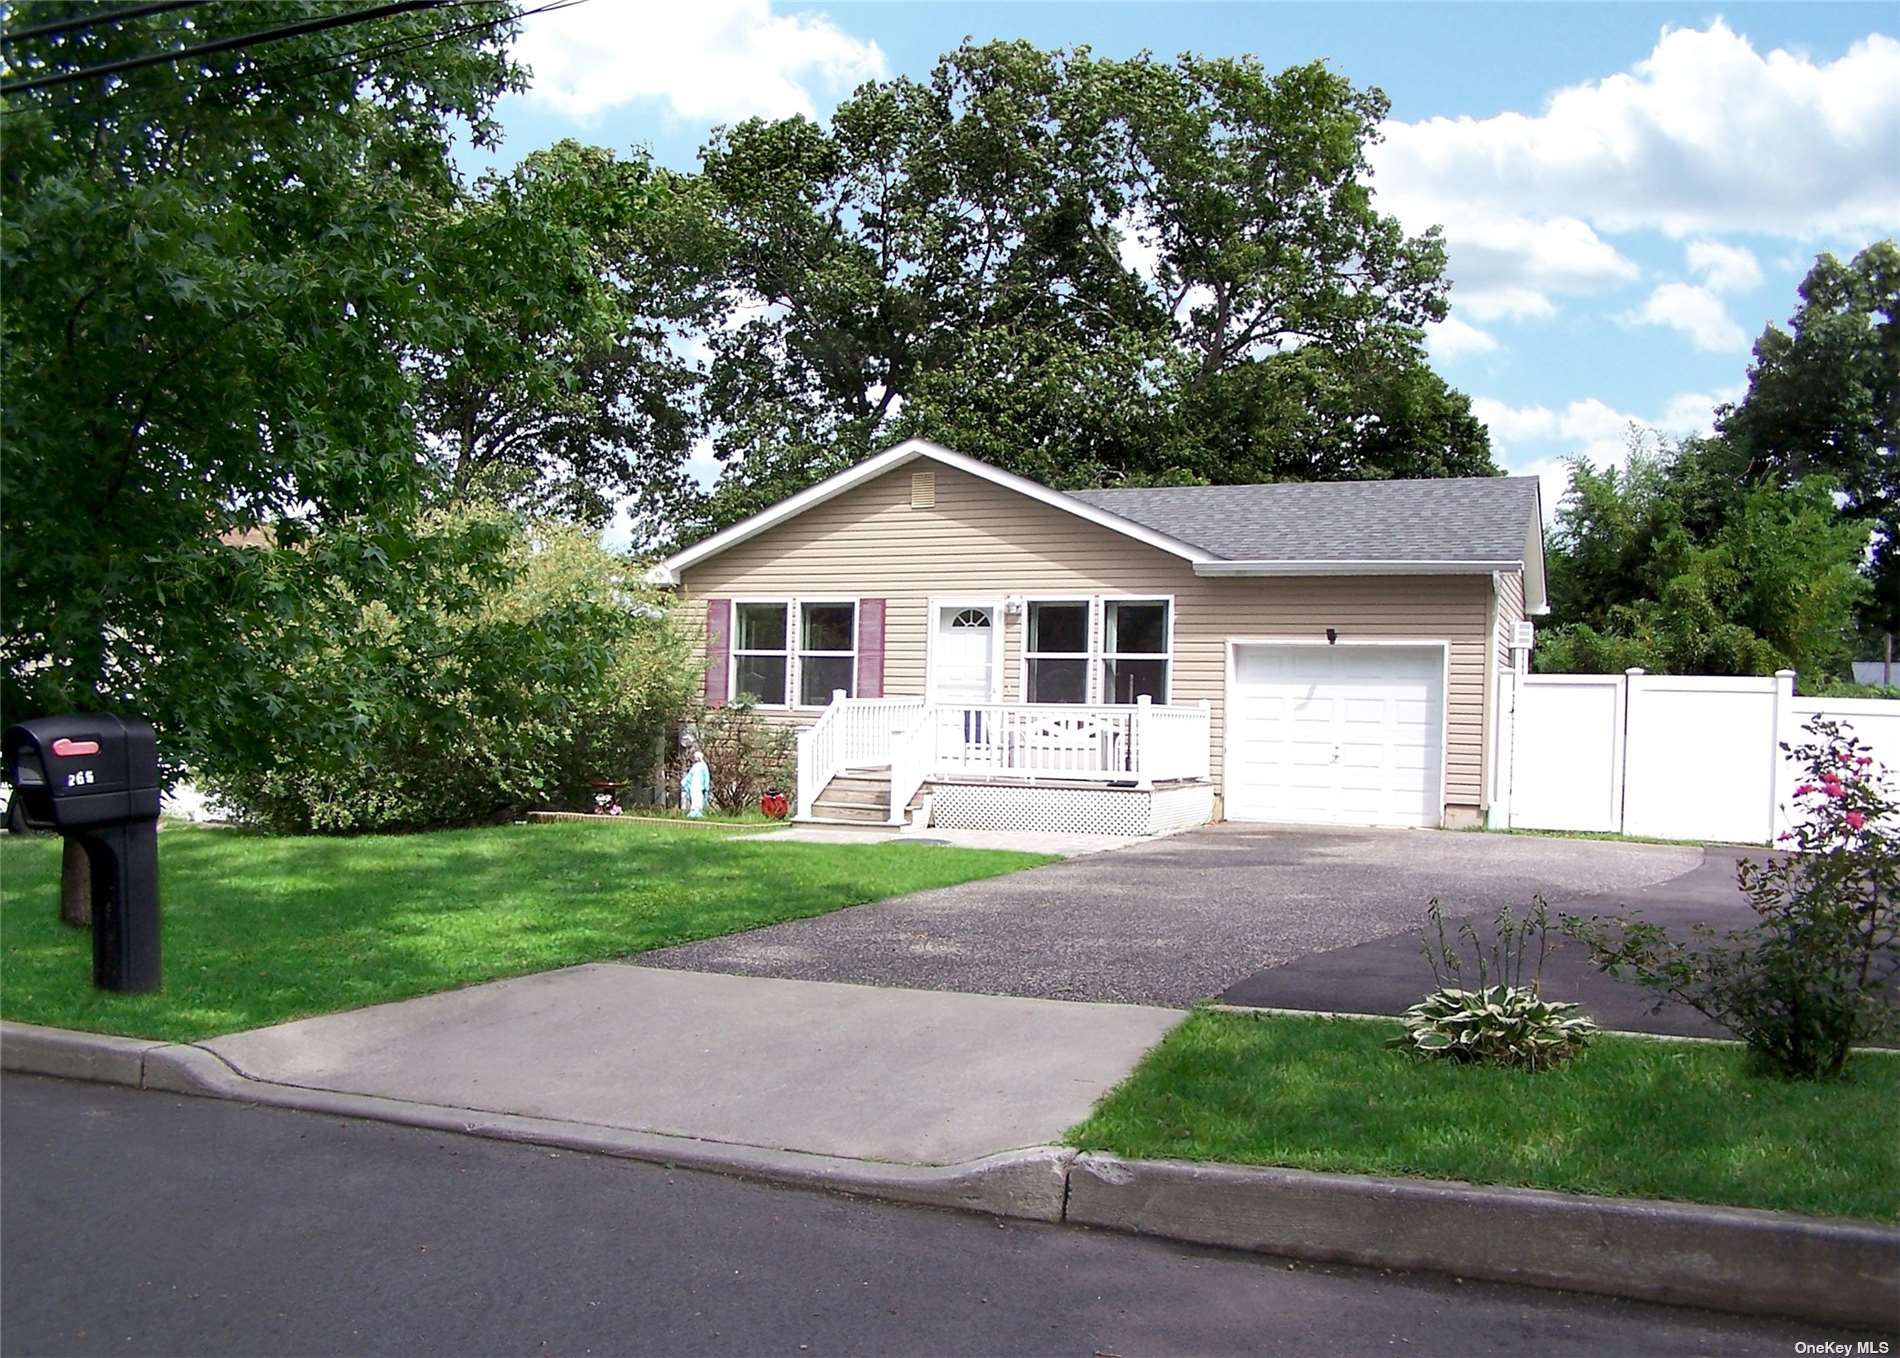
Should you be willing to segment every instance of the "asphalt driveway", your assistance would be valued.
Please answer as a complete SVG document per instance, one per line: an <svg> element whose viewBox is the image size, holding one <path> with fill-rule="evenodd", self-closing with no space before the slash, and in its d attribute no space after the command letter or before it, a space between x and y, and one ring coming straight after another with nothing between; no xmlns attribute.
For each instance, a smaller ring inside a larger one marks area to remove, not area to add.
<svg viewBox="0 0 1900 1358"><path fill-rule="evenodd" d="M1415 930L1302 957L1264 968L1229 988L1220 998L1229 1003L1261 1007L1398 1015L1419 999L1429 980ZM1668 927L1673 935L1687 939L1694 924L1725 928L1746 927L1754 918L1737 884L1736 865L1749 851L1711 847L1691 872L1645 887L1566 899L1546 891L1553 919L1560 913L1628 918L1633 914ZM1684 1036L1730 1036L1695 1010L1671 1002L1657 1009L1654 994L1637 985L1608 977L1591 963L1586 947L1552 930L1542 972L1542 992L1552 999L1576 1002L1603 1027ZM1447 919L1447 936L1467 967L1462 983L1476 985L1469 943L1456 938L1456 922ZM1467 918L1486 947L1494 940L1493 910Z"/></svg>
<svg viewBox="0 0 1900 1358"><path fill-rule="evenodd" d="M1247 978L1285 963L1417 931L1429 898L1439 896L1449 916L1486 915L1540 892L1553 902L1637 890L1689 874L1704 863L1700 848L1454 832L1296 829L1224 824L990 880L922 893L641 955L639 965L736 974L1077 1000L1182 1006L1220 995ZM1429 985L1429 974L1414 951L1408 1004ZM1323 1008L1357 1009L1341 997Z"/></svg>

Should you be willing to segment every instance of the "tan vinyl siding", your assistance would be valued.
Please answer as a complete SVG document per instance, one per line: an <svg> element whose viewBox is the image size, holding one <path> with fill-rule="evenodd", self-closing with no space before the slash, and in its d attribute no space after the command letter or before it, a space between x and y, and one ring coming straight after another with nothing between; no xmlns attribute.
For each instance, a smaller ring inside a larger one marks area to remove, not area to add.
<svg viewBox="0 0 1900 1358"><path fill-rule="evenodd" d="M1510 642L1514 624L1526 619L1523 572L1506 572L1499 577L1499 588L1497 622L1497 667L1499 673L1508 673L1512 664Z"/></svg>
<svg viewBox="0 0 1900 1358"><path fill-rule="evenodd" d="M1489 576L1429 576L1215 579L1196 577L1187 561L955 469L938 467L933 507L913 509L910 467L863 484L685 570L681 588L697 619L705 597L881 597L886 599L885 694L924 693L928 599L933 596L1092 597L1102 595L1172 595L1175 606L1171 702L1211 702L1215 777L1220 778L1227 639L1315 638L1332 626L1344 637L1449 641L1446 804L1476 808L1481 799L1486 660L1492 583ZM1004 701L1020 701L1023 617L1004 618ZM809 721L814 712L786 714L786 720Z"/></svg>

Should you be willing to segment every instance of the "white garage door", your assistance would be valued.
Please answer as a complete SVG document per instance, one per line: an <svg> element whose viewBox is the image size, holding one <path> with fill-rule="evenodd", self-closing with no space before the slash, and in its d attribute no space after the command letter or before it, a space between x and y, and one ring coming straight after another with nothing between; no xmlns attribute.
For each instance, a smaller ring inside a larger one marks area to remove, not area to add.
<svg viewBox="0 0 1900 1358"><path fill-rule="evenodd" d="M1444 711L1444 651L1437 646L1236 645L1234 679L1228 698L1229 733L1225 774L1226 815L1231 819L1321 824L1435 826L1441 822L1441 766Z"/></svg>

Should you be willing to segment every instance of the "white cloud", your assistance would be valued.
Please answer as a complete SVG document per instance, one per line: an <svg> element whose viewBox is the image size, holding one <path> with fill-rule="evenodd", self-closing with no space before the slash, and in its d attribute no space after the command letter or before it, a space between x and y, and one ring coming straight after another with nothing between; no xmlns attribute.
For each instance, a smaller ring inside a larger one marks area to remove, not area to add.
<svg viewBox="0 0 1900 1358"><path fill-rule="evenodd" d="M1495 351L1499 347L1496 337L1453 316L1440 323L1426 326L1426 347L1433 357L1444 362L1453 362L1470 355Z"/></svg>
<svg viewBox="0 0 1900 1358"><path fill-rule="evenodd" d="M1873 33L1830 62L1781 49L1763 53L1719 19L1702 29L1664 28L1650 55L1626 71L1557 91L1538 113L1387 122L1371 155L1379 203L1415 231L1437 223L1446 228L1455 306L1481 319L1549 315L1552 294L1597 292L1631 282L1638 271L1602 234L1658 229L1678 238L1748 232L1802 239L1890 230L1900 218L1900 40ZM1759 282L1759 270L1748 252L1704 240L1690 247L1690 266L1712 290L1739 290Z"/></svg>
<svg viewBox="0 0 1900 1358"><path fill-rule="evenodd" d="M1467 212L1453 203L1386 202L1410 227L1438 223L1446 226L1453 305L1482 320L1543 318L1556 311L1549 294L1591 293L1632 281L1640 274L1637 266L1580 219L1566 217L1538 220L1523 216L1503 217Z"/></svg>
<svg viewBox="0 0 1900 1358"><path fill-rule="evenodd" d="M1725 352L1746 348L1747 335L1728 313L1725 304L1710 288L1672 281L1656 287L1642 305L1623 317L1630 324L1656 325L1676 330L1689 337L1696 348L1710 352Z"/></svg>
<svg viewBox="0 0 1900 1358"><path fill-rule="evenodd" d="M526 18L515 54L534 71L528 98L581 121L595 118L609 109L644 99L661 101L673 117L711 123L750 117L816 116L813 87L834 96L886 72L885 56L875 42L854 38L821 13L774 14L769 0L698 0L681 5L611 3L575 6Z"/></svg>
<svg viewBox="0 0 1900 1358"><path fill-rule="evenodd" d="M1763 275L1756 257L1746 248L1704 239L1688 242L1685 253L1689 271L1700 276L1704 286L1713 292L1748 291L1762 284Z"/></svg>

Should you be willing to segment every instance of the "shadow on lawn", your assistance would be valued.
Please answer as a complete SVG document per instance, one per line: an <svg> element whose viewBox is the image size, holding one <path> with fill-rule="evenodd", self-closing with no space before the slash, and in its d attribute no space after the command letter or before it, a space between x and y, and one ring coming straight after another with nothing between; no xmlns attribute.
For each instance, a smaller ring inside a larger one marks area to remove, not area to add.
<svg viewBox="0 0 1900 1358"><path fill-rule="evenodd" d="M552 825L348 839L280 838L212 831L168 833L161 844L161 888L165 922L166 990L157 996L103 996L88 987L88 937L56 923L58 843L7 845L4 892L4 990L0 1013L30 1021L186 1039L434 991L497 977L625 955L1015 869L1040 859L924 846L755 844L689 830Z"/></svg>

